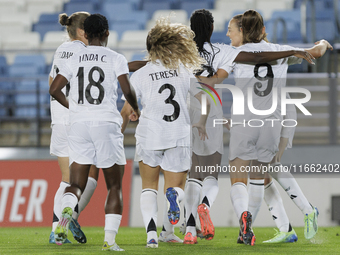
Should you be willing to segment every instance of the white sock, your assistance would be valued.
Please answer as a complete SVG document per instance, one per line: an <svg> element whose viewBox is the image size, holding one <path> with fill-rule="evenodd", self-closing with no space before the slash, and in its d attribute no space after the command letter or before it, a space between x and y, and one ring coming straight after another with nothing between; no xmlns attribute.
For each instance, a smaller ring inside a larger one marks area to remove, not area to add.
<svg viewBox="0 0 340 255"><path fill-rule="evenodd" d="M97 186L97 182L94 178L90 177L88 177L88 180L85 188L83 193L82 194L78 204L78 212L74 212L72 216L74 219L78 220L79 215L81 211L83 211L89 202Z"/></svg>
<svg viewBox="0 0 340 255"><path fill-rule="evenodd" d="M63 212L64 208L69 207L74 211L74 209L78 202L78 199L76 195L70 192L68 192L64 194L62 198L62 205L61 207Z"/></svg>
<svg viewBox="0 0 340 255"><path fill-rule="evenodd" d="M250 179L248 187L248 194L249 200L248 205L248 209L252 215L252 222L254 222L258 213L260 209L261 205L264 195L264 179L260 180L256 180Z"/></svg>
<svg viewBox="0 0 340 255"><path fill-rule="evenodd" d="M105 226L104 230L105 232L104 243L105 241L109 244L107 245L113 245L115 242L115 238L118 232L119 227L121 222L122 216L123 215L117 214L106 214L105 217Z"/></svg>
<svg viewBox="0 0 340 255"><path fill-rule="evenodd" d="M209 208L209 210L212 206L217 196L219 190L218 183L217 179L216 178L212 176L208 176L203 180L202 191L202 203L205 203Z"/></svg>
<svg viewBox="0 0 340 255"><path fill-rule="evenodd" d="M179 203L184 199L185 195L184 190L178 187L172 187L177 191L178 195L178 199Z"/></svg>
<svg viewBox="0 0 340 255"><path fill-rule="evenodd" d="M304 214L308 214L313 212L313 208L312 207L305 196L304 195L301 189L293 176L290 172L286 172L280 171L278 173L272 174L271 174L274 179L278 182L287 193L288 195L302 212Z"/></svg>
<svg viewBox="0 0 340 255"><path fill-rule="evenodd" d="M283 205L283 202L278 190L274 182L272 180L270 183L265 186L264 193L264 199L272 216L275 223L278 229L283 232L288 232L289 228L289 220Z"/></svg>
<svg viewBox="0 0 340 255"><path fill-rule="evenodd" d="M146 231L148 235L148 239L147 240L153 239L158 240L157 237L157 230L156 226L157 222L157 214L158 210L157 205L157 190L151 189L143 189L141 194L140 201L140 205L144 223Z"/></svg>
<svg viewBox="0 0 340 255"><path fill-rule="evenodd" d="M185 193L186 198L185 199L185 211L186 213L185 218L187 222L186 223L186 233L191 232L193 236L196 236L196 222L197 208L199 204L200 197L200 193L202 188L202 181L195 179L189 178L186 186Z"/></svg>
<svg viewBox="0 0 340 255"><path fill-rule="evenodd" d="M167 209L168 211L167 205L168 207L167 200L166 196L165 195L164 205L163 222L163 227L162 231L166 232L166 235L171 234L175 233L174 232L174 225L171 224L168 218L168 213Z"/></svg>
<svg viewBox="0 0 340 255"><path fill-rule="evenodd" d="M248 196L247 187L244 183L240 182L237 182L232 185L230 193L231 200L234 208L234 210L238 219L240 219L241 216L244 211L248 211Z"/></svg>
<svg viewBox="0 0 340 255"><path fill-rule="evenodd" d="M54 204L53 211L54 215L58 218L58 220L60 219L62 210L61 205L61 201L66 187L70 186L70 184L65 182L61 182L59 187L54 197ZM52 231L54 232L58 224L58 221L54 221L52 224ZM56 220L55 218L54 220Z"/></svg>

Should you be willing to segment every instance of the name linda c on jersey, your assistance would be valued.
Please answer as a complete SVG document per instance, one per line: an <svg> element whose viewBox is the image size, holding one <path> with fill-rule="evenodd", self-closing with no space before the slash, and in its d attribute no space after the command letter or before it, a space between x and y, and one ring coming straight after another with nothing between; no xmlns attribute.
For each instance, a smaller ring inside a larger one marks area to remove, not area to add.
<svg viewBox="0 0 340 255"><path fill-rule="evenodd" d="M99 54L95 54L91 53L92 54L84 54L80 56L79 57L79 63L87 61L99 61L99 59L100 57L100 61L105 63L107 62L103 59L106 58L106 55L103 55L99 57L99 56Z"/></svg>

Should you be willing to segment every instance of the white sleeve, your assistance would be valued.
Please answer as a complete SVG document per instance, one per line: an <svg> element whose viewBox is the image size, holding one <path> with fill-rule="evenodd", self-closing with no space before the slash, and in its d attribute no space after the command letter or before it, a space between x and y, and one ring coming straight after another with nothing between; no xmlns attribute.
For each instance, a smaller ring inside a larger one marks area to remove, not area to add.
<svg viewBox="0 0 340 255"><path fill-rule="evenodd" d="M72 58L67 61L64 61L64 63L62 66L58 67L59 69L59 73L57 74L59 74L63 76L64 76L69 82L72 77L72 69L70 63Z"/></svg>
<svg viewBox="0 0 340 255"><path fill-rule="evenodd" d="M115 64L115 71L118 78L121 75L130 73L129 72L128 63L126 59L123 55L119 54L117 54L117 56Z"/></svg>
<svg viewBox="0 0 340 255"><path fill-rule="evenodd" d="M228 45L224 45L223 50L224 58L222 62L223 64L218 68L224 70L230 74L231 73L233 69L235 64L234 61L240 52L240 50L234 47Z"/></svg>
<svg viewBox="0 0 340 255"><path fill-rule="evenodd" d="M291 56L287 58L287 63L288 65L301 64L303 60L304 59L293 56ZM304 49L299 48L295 48L291 46L287 45L280 45L279 47L279 51L283 51L296 50L304 51Z"/></svg>

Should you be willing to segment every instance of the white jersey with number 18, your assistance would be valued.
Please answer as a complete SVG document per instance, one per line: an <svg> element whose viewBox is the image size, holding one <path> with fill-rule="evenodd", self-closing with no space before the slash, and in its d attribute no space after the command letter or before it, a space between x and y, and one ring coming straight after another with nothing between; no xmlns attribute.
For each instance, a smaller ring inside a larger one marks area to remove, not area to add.
<svg viewBox="0 0 340 255"><path fill-rule="evenodd" d="M120 126L122 123L122 118L116 106L117 96L117 86L118 88L117 78L121 75L129 73L127 61L124 56L115 52L108 48L99 46L89 46L76 53L60 70L59 74L63 75L70 83L69 105L70 113L70 123L85 121L109 121L118 123Z"/></svg>

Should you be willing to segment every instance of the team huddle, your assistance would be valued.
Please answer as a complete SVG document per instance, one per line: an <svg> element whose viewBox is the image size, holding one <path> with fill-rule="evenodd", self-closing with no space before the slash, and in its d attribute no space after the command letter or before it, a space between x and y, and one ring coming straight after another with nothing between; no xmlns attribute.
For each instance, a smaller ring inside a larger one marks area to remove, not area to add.
<svg viewBox="0 0 340 255"><path fill-rule="evenodd" d="M102 167L108 192L105 207L105 233L103 250L124 251L115 242L122 216L122 178L126 162L123 143L123 133L129 121L139 121L136 130L135 160L138 164L142 183L140 206L147 235L146 247L157 248L159 242L197 243L197 236L211 241L216 233L209 213L218 193L218 173L200 172L195 171L196 166L220 165L223 153L223 126L213 126L213 120L223 118L223 110L205 95L207 90L214 91L221 97L223 92L213 88L234 72L236 86L246 95L252 92L253 108L263 110L271 108L274 91L285 86L288 66L301 63L303 58L312 64L314 58L320 57L332 46L325 40L318 41L311 49L298 49L267 42L262 16L253 9L236 16L229 23L227 36L231 38L231 45L211 43L214 19L209 11L203 9L194 11L190 19L190 27L180 24L172 24L165 18L158 20L146 38L148 56L146 61L127 62L124 56L106 47L109 34L108 20L103 15L78 12L69 17L65 14L60 15L60 24L66 26L70 41L64 43L57 49L50 74L50 82L52 129L50 153L57 156L62 175L62 181L55 196L53 224L49 242L59 245L70 242L67 238L69 229L78 243L87 243L86 237L77 220L80 213L87 205L97 185L98 169ZM318 209L310 204L292 175L282 171L271 175L260 172L251 174L247 191L248 174L239 170L245 166L280 165L280 159L286 147L290 147L294 134L294 128L283 128L279 125L264 124L255 128L236 123L249 122L254 116L245 105L245 112L241 121L239 115L232 115L228 122L236 124L230 126L229 163L239 171L230 174L231 186L230 197L237 217L240 222L239 243L254 245L256 238L251 226L255 219L264 198L280 232L267 243L297 242L297 235L290 224L277 189L271 178L275 178L285 190L305 216L305 238L310 239L317 233ZM157 200L159 176L162 170L164 177L165 210L161 234L157 235ZM295 105L290 105L285 116L281 115L280 107L266 115L255 116L261 120L282 118L296 119ZM174 226L180 221L180 201L184 201L185 222L181 230L185 236L183 241L174 234ZM123 93L124 106L120 113L116 106L118 81ZM138 107L137 99L141 99L142 111ZM203 104L207 112L200 111ZM133 72L129 80L129 72Z"/></svg>

